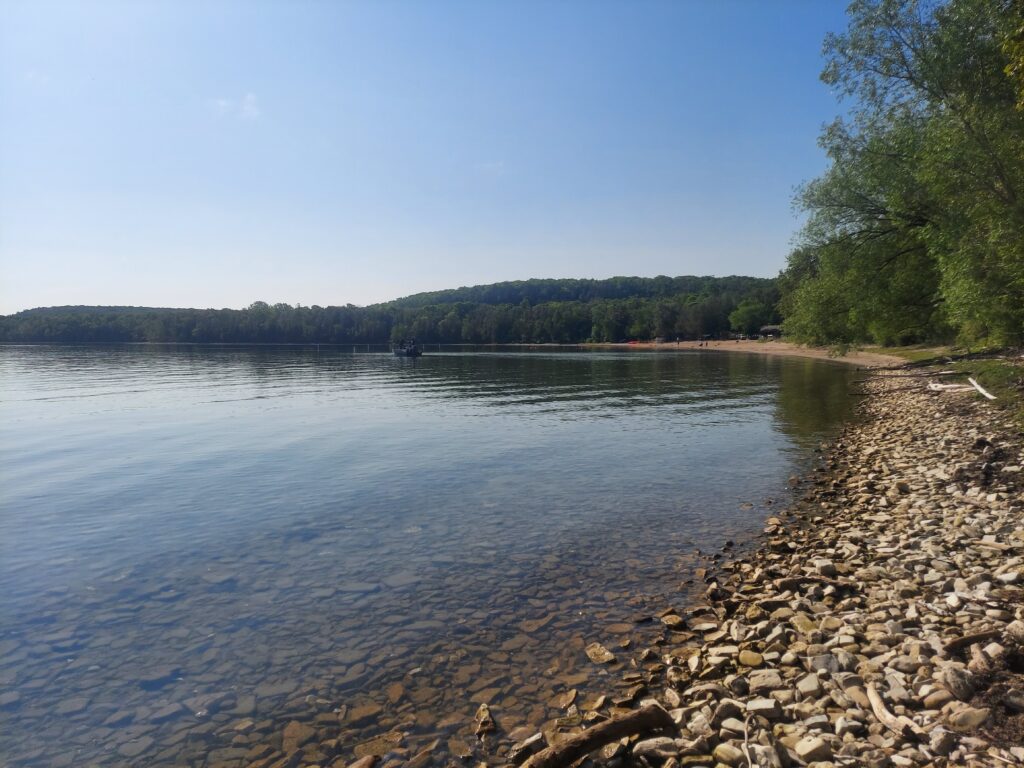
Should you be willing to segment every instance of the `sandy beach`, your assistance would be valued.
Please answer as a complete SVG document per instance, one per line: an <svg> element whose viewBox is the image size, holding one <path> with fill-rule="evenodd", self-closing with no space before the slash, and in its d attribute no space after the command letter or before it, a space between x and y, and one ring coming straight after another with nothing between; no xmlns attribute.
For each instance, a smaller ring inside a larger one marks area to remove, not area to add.
<svg viewBox="0 0 1024 768"><path fill-rule="evenodd" d="M698 341L668 342L663 343L645 342L619 344L605 343L583 345L588 347L618 349L638 349L663 351L680 350L692 350L734 352L826 359L847 364L865 367L891 367L903 364L904 360L895 356L878 353L852 350L843 356L832 356L828 348L803 346L794 343L776 340L770 341L709 341L700 346Z"/></svg>

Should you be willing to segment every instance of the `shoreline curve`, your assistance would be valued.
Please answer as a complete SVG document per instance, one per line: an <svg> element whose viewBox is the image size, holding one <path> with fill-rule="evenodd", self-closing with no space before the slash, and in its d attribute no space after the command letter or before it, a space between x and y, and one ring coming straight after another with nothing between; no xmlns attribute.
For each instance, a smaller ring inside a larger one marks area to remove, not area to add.
<svg viewBox="0 0 1024 768"><path fill-rule="evenodd" d="M709 341L706 346L699 346L697 341L682 341L678 342L594 343L582 344L581 347L599 349L638 349L664 351L668 352L673 350L723 352L738 352L780 356L799 357L828 360L851 365L875 368L901 366L907 361L897 356L874 352L852 351L842 356L831 355L827 348L805 346L783 341Z"/></svg>

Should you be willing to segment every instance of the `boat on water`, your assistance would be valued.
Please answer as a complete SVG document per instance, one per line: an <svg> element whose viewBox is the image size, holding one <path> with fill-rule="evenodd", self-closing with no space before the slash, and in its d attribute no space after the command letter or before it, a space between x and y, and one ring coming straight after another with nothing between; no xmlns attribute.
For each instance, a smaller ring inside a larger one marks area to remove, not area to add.
<svg viewBox="0 0 1024 768"><path fill-rule="evenodd" d="M393 352L395 356L404 357L417 357L422 356L422 351L414 339L410 339L393 345Z"/></svg>

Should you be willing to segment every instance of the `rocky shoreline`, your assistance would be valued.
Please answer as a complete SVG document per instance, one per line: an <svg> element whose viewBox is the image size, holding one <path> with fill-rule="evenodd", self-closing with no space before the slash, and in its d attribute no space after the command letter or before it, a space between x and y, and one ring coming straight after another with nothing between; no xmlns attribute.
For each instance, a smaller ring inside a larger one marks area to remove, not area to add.
<svg viewBox="0 0 1024 768"><path fill-rule="evenodd" d="M869 382L860 420L847 428L829 452L826 466L803 481L807 491L789 512L769 519L763 546L751 556L727 562L709 581L705 604L665 612L659 617L668 630L665 646L641 650L626 666L623 682L646 689L636 697L638 705L656 703L668 711L677 727L650 738L615 741L592 758L597 762L672 766L996 766L1024 764L1024 540L1020 435L1006 417L979 398L927 392L924 377L904 370L876 374ZM557 726L511 748L512 760L564 737ZM616 714L615 707L583 714L585 722Z"/></svg>
<svg viewBox="0 0 1024 768"><path fill-rule="evenodd" d="M1020 432L1001 411L972 394L929 392L927 373L906 369L879 371L867 380L859 416L833 443L820 467L802 479L793 478L798 497L789 509L768 520L760 546L747 555L718 556L696 575L707 583L703 599L636 619L661 626L653 642L607 648L595 642L580 651L608 682L606 696L582 695L568 688L555 698L564 715L533 728L503 721L500 700L479 706L458 737L410 750L398 731L354 747L336 742L319 744L312 729L295 722L286 728L279 748L266 747L250 764L267 768L302 765L416 767L438 764L543 765L559 745L600 724L653 705L668 713L671 725L614 740L591 754L584 764L673 768L701 766L999 766L1024 764L1024 491Z"/></svg>

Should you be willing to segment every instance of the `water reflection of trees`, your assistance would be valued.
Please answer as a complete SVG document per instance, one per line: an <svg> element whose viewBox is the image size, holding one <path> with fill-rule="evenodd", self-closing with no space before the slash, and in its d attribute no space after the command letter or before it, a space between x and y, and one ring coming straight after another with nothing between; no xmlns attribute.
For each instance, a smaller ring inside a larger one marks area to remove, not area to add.
<svg viewBox="0 0 1024 768"><path fill-rule="evenodd" d="M326 391L356 387L400 388L409 398L490 400L498 404L516 401L586 406L594 401L626 407L709 401L725 404L774 405L777 427L796 440L820 440L824 428L848 417L851 409L849 390L856 371L846 366L817 360L760 355L683 352L508 352L428 355L415 361L378 354L354 354L331 349L276 347L214 347L191 345L100 345L96 346L8 347L4 357L46 379L76 381L96 373L113 387L129 379L153 377L186 389L192 381L203 386L219 383L269 388L285 395L289 389Z"/></svg>
<svg viewBox="0 0 1024 768"><path fill-rule="evenodd" d="M788 358L779 360L777 406L775 413L776 423L782 431L800 444L821 440L826 437L828 428L841 423L851 417L855 403L850 391L857 375L856 368L842 364L810 359Z"/></svg>
<svg viewBox="0 0 1024 768"><path fill-rule="evenodd" d="M534 354L454 356L445 358L440 362L420 360L416 367L403 372L406 377L416 379L438 396L464 398L520 399L528 398L537 403L567 401L583 404L591 400L618 400L618 405L626 407L663 402L690 402L714 397L722 401L741 400L763 390L765 382L755 360L731 361L724 356L691 354L628 354L580 353L566 355Z"/></svg>

